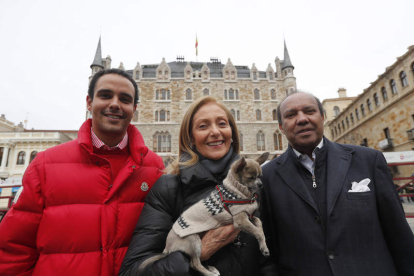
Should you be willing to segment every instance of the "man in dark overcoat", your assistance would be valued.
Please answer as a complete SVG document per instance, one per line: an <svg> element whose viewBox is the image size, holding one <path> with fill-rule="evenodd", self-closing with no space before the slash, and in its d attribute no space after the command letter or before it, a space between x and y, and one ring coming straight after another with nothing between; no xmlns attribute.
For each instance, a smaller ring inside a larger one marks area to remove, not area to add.
<svg viewBox="0 0 414 276"><path fill-rule="evenodd" d="M290 143L286 152L263 167L263 175L264 191L262 209L265 232L270 251L277 264L279 275L318 276L383 276L414 275L414 236L408 224L382 152L370 148L334 143L323 137L324 118L322 105L316 97L307 93L297 92L286 97L279 105L277 111L280 129Z"/></svg>

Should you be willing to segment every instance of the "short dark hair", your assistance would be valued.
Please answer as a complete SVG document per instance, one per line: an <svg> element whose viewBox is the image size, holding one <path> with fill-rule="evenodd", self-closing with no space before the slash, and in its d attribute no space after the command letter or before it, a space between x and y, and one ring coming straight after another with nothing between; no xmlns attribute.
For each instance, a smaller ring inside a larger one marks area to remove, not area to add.
<svg viewBox="0 0 414 276"><path fill-rule="evenodd" d="M134 88L134 105L136 105L138 101L138 88L136 83L133 79L132 76L125 72L124 70L114 68L112 69L108 69L102 70L96 73L93 77L89 85L88 91L88 95L91 100L93 100L94 95L94 91L97 81L103 76L109 74L116 74L126 78L127 79L131 82Z"/></svg>
<svg viewBox="0 0 414 276"><path fill-rule="evenodd" d="M282 122L282 118L280 108L283 102L289 97L294 94L299 93L307 94L312 96L317 102L318 108L320 112L321 115L324 116L324 113L321 101L315 96L309 93L301 91L295 90L297 91L292 92L288 95L278 104L277 109L277 115L278 123L281 124Z"/></svg>

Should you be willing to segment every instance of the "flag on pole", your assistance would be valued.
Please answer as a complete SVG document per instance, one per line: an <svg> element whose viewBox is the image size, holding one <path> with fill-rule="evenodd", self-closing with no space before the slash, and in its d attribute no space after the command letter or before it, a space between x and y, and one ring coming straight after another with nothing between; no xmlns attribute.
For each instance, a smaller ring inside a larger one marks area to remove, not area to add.
<svg viewBox="0 0 414 276"><path fill-rule="evenodd" d="M198 56L198 43L197 34L196 36L196 41L195 45L196 51L196 56Z"/></svg>

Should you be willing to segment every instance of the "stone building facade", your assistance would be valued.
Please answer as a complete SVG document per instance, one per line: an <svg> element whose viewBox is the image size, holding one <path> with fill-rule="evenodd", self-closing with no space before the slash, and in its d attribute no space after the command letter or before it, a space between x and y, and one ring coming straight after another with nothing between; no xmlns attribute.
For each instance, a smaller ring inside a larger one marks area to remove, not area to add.
<svg viewBox="0 0 414 276"><path fill-rule="evenodd" d="M405 54L397 58L397 61L386 69L378 78L346 107L341 109L341 112L335 117L327 122L326 126L329 130L324 133L329 133L332 140L340 143L360 145L370 147L381 150L385 152L402 152L414 150L414 46L410 46ZM414 171L414 166L400 166L392 168L392 172L397 176L410 176ZM349 101L349 99L340 97L332 101ZM324 101L325 104L330 101Z"/></svg>
<svg viewBox="0 0 414 276"><path fill-rule="evenodd" d="M239 66L232 63L229 58L225 64L213 57L209 62L186 62L183 57L177 57L177 61L167 62L163 58L160 63L143 65L138 64L131 70L126 70L136 81L139 89L139 100L136 113L132 122L141 132L147 146L168 162L178 156L178 139L180 125L184 114L193 101L203 96L208 95L215 97L229 108L235 118L240 132L241 148L241 154L250 157L255 157L267 150L273 154L281 154L287 147L287 141L279 130L276 112L276 108L280 100L288 93L296 89L296 80L293 67L285 44L283 61L276 57L275 64L275 69L269 64L265 71L258 70L254 64L250 67L245 65ZM92 74L90 78L99 70L111 68L111 57L101 59L101 43L100 39L95 57L91 66ZM121 62L120 68L125 70ZM90 116L88 110L86 116Z"/></svg>

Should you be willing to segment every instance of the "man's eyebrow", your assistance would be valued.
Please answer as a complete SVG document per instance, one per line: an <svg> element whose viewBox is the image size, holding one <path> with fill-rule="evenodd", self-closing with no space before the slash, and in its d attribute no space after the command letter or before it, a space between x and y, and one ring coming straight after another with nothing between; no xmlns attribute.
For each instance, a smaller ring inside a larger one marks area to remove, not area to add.
<svg viewBox="0 0 414 276"><path fill-rule="evenodd" d="M119 94L125 97L129 97L127 98L133 99L133 97L128 93L122 92Z"/></svg>
<svg viewBox="0 0 414 276"><path fill-rule="evenodd" d="M103 88L103 89L98 90L96 93L113 93L113 91L112 90Z"/></svg>

